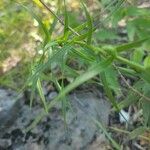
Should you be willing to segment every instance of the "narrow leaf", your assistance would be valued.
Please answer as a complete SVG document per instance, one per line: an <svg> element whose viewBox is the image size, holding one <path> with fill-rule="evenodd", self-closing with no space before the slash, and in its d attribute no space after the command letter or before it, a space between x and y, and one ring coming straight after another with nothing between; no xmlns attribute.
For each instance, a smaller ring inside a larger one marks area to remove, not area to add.
<svg viewBox="0 0 150 150"><path fill-rule="evenodd" d="M146 68L150 68L150 56L147 56L144 60L144 67Z"/></svg>
<svg viewBox="0 0 150 150"><path fill-rule="evenodd" d="M108 98L112 104L114 108L115 108L117 112L120 112L120 110L114 97L110 88L109 87L105 73L106 72L102 72L100 75L102 81L103 87L104 85L104 89L106 93L106 94L108 97Z"/></svg>
<svg viewBox="0 0 150 150"><path fill-rule="evenodd" d="M20 4L20 5L28 11L39 24L39 25L43 31L45 35L44 45L46 45L46 44L50 39L49 32L45 24L43 24L42 19L38 16L29 8L25 6Z"/></svg>
<svg viewBox="0 0 150 150"><path fill-rule="evenodd" d="M133 54L132 58L131 58L134 62L139 63L141 64L144 54L144 53L143 49L136 49L133 53Z"/></svg>
<svg viewBox="0 0 150 150"><path fill-rule="evenodd" d="M118 95L122 94L121 93L121 92L118 80L118 76L116 70L111 66L109 66L105 71L105 75L110 88Z"/></svg>
<svg viewBox="0 0 150 150"><path fill-rule="evenodd" d="M90 45L92 40L93 26L92 19L89 13L85 4L83 2L82 4L86 15L88 27L88 33L87 44L89 44Z"/></svg>
<svg viewBox="0 0 150 150"><path fill-rule="evenodd" d="M69 27L68 14L66 6L66 4L65 0L64 1L64 6L65 8L64 12L65 16L64 14L65 18L64 29L64 38L67 39L68 35Z"/></svg>
<svg viewBox="0 0 150 150"><path fill-rule="evenodd" d="M55 17L51 25L49 31L49 35L51 39L52 35L52 34L57 23L57 18Z"/></svg>
<svg viewBox="0 0 150 150"><path fill-rule="evenodd" d="M120 102L118 106L119 106L120 109L122 109L129 106L129 105L133 105L132 104L137 102L140 98L139 94L138 96L137 94L138 93L136 93L131 90L129 90L127 95L125 99L121 102ZM142 87L143 89L144 82L140 80L141 81L136 82L133 86L133 88L140 92L142 92Z"/></svg>
<svg viewBox="0 0 150 150"><path fill-rule="evenodd" d="M125 44L121 45L116 47L117 52L120 52L127 51L140 46L146 41L150 38L145 38L147 39L144 39L137 41Z"/></svg>
<svg viewBox="0 0 150 150"><path fill-rule="evenodd" d="M93 122L102 130L106 137L110 140L112 144L115 148L116 150L120 150L121 148L117 142L116 144L116 142L110 135L100 122L94 118L92 118Z"/></svg>
<svg viewBox="0 0 150 150"><path fill-rule="evenodd" d="M100 73L101 72L105 70L111 63L113 61L112 57L109 58L99 63L97 63L93 65L83 74L82 74L78 77L71 83L60 92L59 95L50 102L49 103L47 106L48 110L52 107L62 98L63 98L63 96L67 94L74 89L85 82L89 80ZM25 130L28 131L35 127L39 122L46 114L45 115L45 111L43 112L37 116L37 117L32 123L32 124Z"/></svg>
<svg viewBox="0 0 150 150"><path fill-rule="evenodd" d="M44 106L46 112L48 113L48 110L45 98L42 88L40 79L38 79L37 84L37 88L42 102Z"/></svg>

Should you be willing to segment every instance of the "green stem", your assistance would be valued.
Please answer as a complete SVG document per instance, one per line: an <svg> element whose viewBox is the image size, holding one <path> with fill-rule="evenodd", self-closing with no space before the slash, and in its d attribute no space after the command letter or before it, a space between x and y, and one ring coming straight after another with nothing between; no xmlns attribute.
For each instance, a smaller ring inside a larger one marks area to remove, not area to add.
<svg viewBox="0 0 150 150"><path fill-rule="evenodd" d="M72 43L80 45L82 47L84 47L92 50L93 52L102 54L103 55L107 54L104 52L106 51L102 51L104 50L98 47L96 47L89 45L86 44L86 43L78 41L71 41Z"/></svg>
<svg viewBox="0 0 150 150"><path fill-rule="evenodd" d="M128 65L135 70L135 71L140 72L144 71L145 69L143 66L136 63L132 61L130 61L120 56L116 56L116 59L120 61L121 62L122 62Z"/></svg>
<svg viewBox="0 0 150 150"><path fill-rule="evenodd" d="M117 55L114 57L114 58L125 64L126 64L132 68L137 72L141 72L145 70L144 66L141 65L129 60ZM106 56L106 54L104 50L100 48L91 46L92 45L88 45L83 42L77 41L73 41L74 44L78 44L82 47L85 47L92 50L92 51L97 53L97 52L103 55L104 56ZM112 53L108 52L110 53L107 53L107 54L112 56L114 54Z"/></svg>

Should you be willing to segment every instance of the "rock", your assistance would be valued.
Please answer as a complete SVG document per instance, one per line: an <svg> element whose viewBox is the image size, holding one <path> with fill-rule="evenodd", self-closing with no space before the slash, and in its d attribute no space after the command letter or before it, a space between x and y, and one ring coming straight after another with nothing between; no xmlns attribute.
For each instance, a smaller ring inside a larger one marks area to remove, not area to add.
<svg viewBox="0 0 150 150"><path fill-rule="evenodd" d="M75 93L69 96L69 101L72 109L69 109L66 113L67 129L66 133L65 131L63 118L58 118L60 117L56 116L55 115L53 119L51 114L51 119L50 123L51 127L47 132L48 136L49 135L48 139L49 139L48 149L55 150L55 149L60 150L74 150L87 149L87 147L91 142L96 134L98 129L91 119L91 117L93 117L98 120L105 125L107 125L108 121L108 116L110 112L110 106L108 102L102 99L97 98L94 94L90 92L86 93L80 92L82 93Z"/></svg>
<svg viewBox="0 0 150 150"><path fill-rule="evenodd" d="M94 140L96 141L94 141L89 145L88 145L86 150L111 150L111 148L108 143L104 135L99 135L101 136L96 136L98 137Z"/></svg>
<svg viewBox="0 0 150 150"><path fill-rule="evenodd" d="M10 139L0 139L0 149L7 149L12 143Z"/></svg>
<svg viewBox="0 0 150 150"><path fill-rule="evenodd" d="M26 144L17 146L19 147L15 147L14 146L15 150L44 150L44 147L40 145L39 145L36 143L28 143Z"/></svg>
<svg viewBox="0 0 150 150"><path fill-rule="evenodd" d="M21 107L21 100L19 100L23 97L21 95L18 100L16 100L17 96L17 93L11 90L0 89L0 136L1 136L3 131L7 128L11 126L14 121L16 120L17 116L18 115L21 108L20 105Z"/></svg>
<svg viewBox="0 0 150 150"><path fill-rule="evenodd" d="M54 91L53 91L49 93L47 97L49 101L50 100L51 100L58 95L58 93Z"/></svg>
<svg viewBox="0 0 150 150"><path fill-rule="evenodd" d="M42 109L40 104L35 106L31 110L29 105L22 105L21 111L20 115L15 122L9 129L9 131L5 130L5 134L0 140L11 139L11 145L12 149L19 150L28 150L32 149L39 150L37 149L44 150L48 149L53 150L90 150L94 148L96 149L99 144L107 145L107 140L103 134L99 130L93 122L91 118L92 117L96 119L102 123L102 124L107 125L108 123L108 116L110 112L110 104L105 100L101 98L97 97L97 95L91 92L84 92L75 92L67 97L66 118L66 127L64 121L64 116L62 112L61 102L53 107L48 116L42 119L42 120L34 129L27 133L24 132L24 130L35 118L37 116L41 113ZM5 91L1 91L3 94L2 98L6 97L10 106L12 106L8 108L15 108L14 110L18 113L18 106L16 111L16 101L13 100L13 96L9 97L8 91L3 90ZM49 98L54 96L58 93L54 93ZM1 119L6 122L4 118ZM9 103L10 98L12 101ZM12 115L16 117L16 114ZM7 116L11 118L11 116Z"/></svg>

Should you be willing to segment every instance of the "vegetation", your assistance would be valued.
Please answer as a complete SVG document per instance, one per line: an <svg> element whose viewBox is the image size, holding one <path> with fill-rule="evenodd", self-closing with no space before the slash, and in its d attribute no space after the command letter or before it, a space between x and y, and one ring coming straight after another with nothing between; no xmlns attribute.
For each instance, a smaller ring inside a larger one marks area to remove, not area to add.
<svg viewBox="0 0 150 150"><path fill-rule="evenodd" d="M34 94L37 90L40 96L44 109L43 113L38 116L33 123L27 130L32 129L49 111L55 104L61 101L63 103L62 108L65 121L65 116L67 104L66 95L83 84L91 85L92 84L99 87L103 87L106 95L113 107L113 110L121 114L120 110L134 105L140 110L142 109L143 118L140 123L129 135L130 138L134 138L149 130L150 126L150 57L149 53L150 47L150 16L150 9L138 7L134 1L129 1L121 0L117 1L105 0L99 0L95 3L99 4L101 11L99 15L96 10L89 11L89 8L86 2L81 1L79 5L80 9L78 12L69 8L67 1L55 0L55 11L52 11L48 4L41 0L34 0L33 4L24 3L20 4L20 3L15 4L15 7L10 9L11 4L6 4L6 8L5 12L7 15L1 15L0 20L2 20L2 28L0 31L0 41L2 44L1 52L4 49L16 49L25 42L30 43L34 41L33 36L28 37L22 33L29 32L33 32L35 29L36 37L40 37L40 43L37 47L37 50L33 56L28 53L21 53L23 57L22 65L26 71L21 72L21 79L24 85L23 89L31 87L32 91L30 103L31 107L34 99ZM53 100L47 103L42 88L43 81L50 81L60 93ZM111 137L101 123L93 118L91 118L103 131L116 149L120 149L120 146ZM4 85L12 85L12 78L8 79L7 72L0 82ZM125 41L118 41L123 39L123 33L119 37L118 30L122 32L126 31L127 36ZM2 60L8 56L8 51L2 52L1 59ZM33 16L35 24L38 26L38 30L33 26L31 26L32 18ZM31 65L26 66L32 57L33 61ZM18 34L17 29L21 30L22 34ZM128 121L126 123L129 128L130 124ZM81 17L80 12L85 12ZM4 83L4 77L8 82ZM121 97L121 101L118 101L118 97ZM26 81L28 74L29 76L28 80ZM126 79L130 79L131 83ZM17 41L14 36L18 38ZM93 15L98 14L98 16ZM9 27L4 27L6 25Z"/></svg>

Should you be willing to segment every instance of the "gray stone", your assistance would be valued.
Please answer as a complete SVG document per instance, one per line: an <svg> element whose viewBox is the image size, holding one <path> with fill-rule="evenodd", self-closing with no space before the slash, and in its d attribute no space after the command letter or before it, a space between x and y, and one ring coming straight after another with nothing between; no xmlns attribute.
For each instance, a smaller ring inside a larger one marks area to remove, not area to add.
<svg viewBox="0 0 150 150"><path fill-rule="evenodd" d="M16 100L17 96L16 92L15 92L11 90L0 89L0 134L1 132L0 136L1 136L4 130L12 125L16 119L18 114L19 114L20 108L21 110L20 103L21 105L21 100L19 100L23 97L21 96L20 95L18 100L17 98Z"/></svg>
<svg viewBox="0 0 150 150"><path fill-rule="evenodd" d="M0 139L0 147L5 148L5 149L9 147L12 143L10 139Z"/></svg>
<svg viewBox="0 0 150 150"><path fill-rule="evenodd" d="M64 125L63 118L55 121L56 117L51 119L53 120L50 122L51 128L48 132L49 134L49 141L48 149L55 150L55 149L60 150L77 150L84 149L86 150L88 145L89 145L98 131L97 127L96 126L93 122L91 118L93 117L94 118L101 122L102 124L107 125L108 123L108 116L110 112L110 104L105 100L101 99L97 97L93 93L89 92L81 92L79 93L75 93L69 96L68 100L69 100L71 107L66 113L67 129L66 133L65 130Z"/></svg>
<svg viewBox="0 0 150 150"><path fill-rule="evenodd" d="M36 143L26 143L28 144L20 145L19 146L14 148L16 150L47 150L43 147L45 146L39 145Z"/></svg>
<svg viewBox="0 0 150 150"><path fill-rule="evenodd" d="M50 92L48 96L48 100L51 100L58 95L58 93L54 91Z"/></svg>
<svg viewBox="0 0 150 150"><path fill-rule="evenodd" d="M3 109L9 110L8 113L2 113L9 118L5 119L4 117L0 116L3 121L2 123L5 124L10 120L16 118L18 112L21 106L21 115L17 119L14 124L13 123L9 129L9 131L3 130L14 138L15 138L15 142L11 140L13 149L24 150L28 150L32 149L39 150L37 149L44 150L48 149L53 150L90 150L95 147L102 143L105 143L105 138L98 138L103 135L96 126L93 122L91 118L94 118L99 121L103 124L107 126L108 122L108 116L110 112L110 104L105 100L96 96L96 94L89 92L75 92L67 97L66 119L67 127L64 122L64 117L62 114L62 104L61 102L56 105L51 110L47 117L43 118L39 124L28 134L28 139L26 135L25 137L25 132L22 132L37 116L41 113L42 109L40 105L35 105L32 109L27 105L21 105L18 110L18 105L14 98L16 94L9 95L7 90L1 90L1 95L0 100L4 102L3 99L6 99L7 103L3 103ZM23 133L17 133L18 130L19 130ZM5 140L4 136L0 139ZM15 131L15 135L11 133ZM4 106L8 103L8 104L5 108ZM2 145L3 143L6 141L2 141ZM14 110L14 115L12 110ZM96 139L96 142L93 141Z"/></svg>

